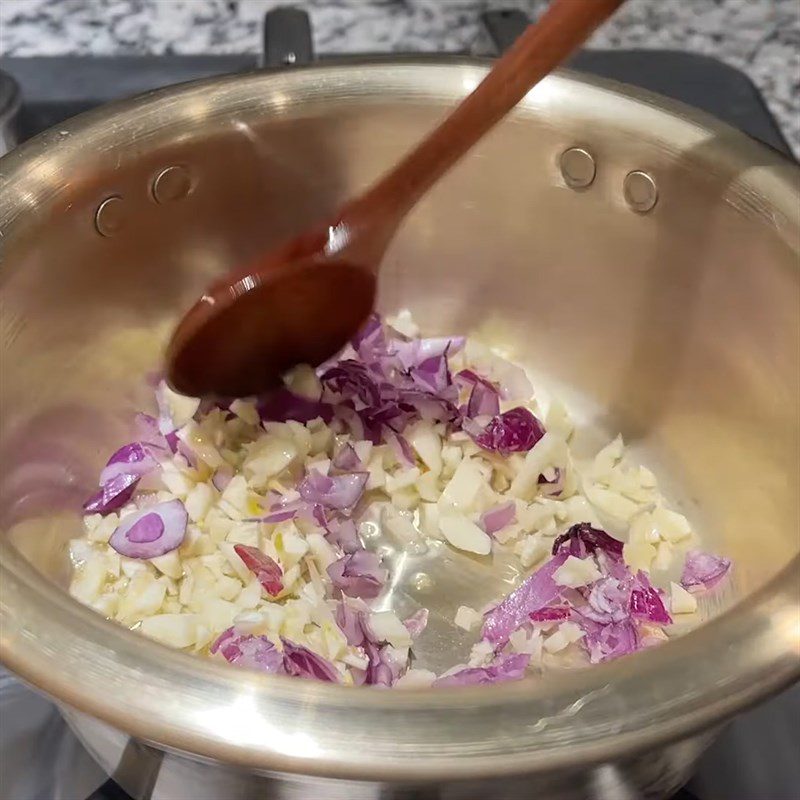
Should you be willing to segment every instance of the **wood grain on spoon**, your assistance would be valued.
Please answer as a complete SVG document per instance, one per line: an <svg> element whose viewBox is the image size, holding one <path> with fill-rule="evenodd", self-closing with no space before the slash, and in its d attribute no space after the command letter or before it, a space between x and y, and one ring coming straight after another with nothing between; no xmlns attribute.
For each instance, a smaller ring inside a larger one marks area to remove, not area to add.
<svg viewBox="0 0 800 800"><path fill-rule="evenodd" d="M282 374L296 363L318 364L336 353L357 330L373 308L378 270L385 251L401 222L421 196L542 79L569 56L624 0L554 0L536 25L530 25L472 93L438 127L365 194L348 203L340 212L257 262L222 277L184 316L174 333L167 352L168 379L176 390L194 396L213 394L232 397L256 395L278 383Z"/></svg>

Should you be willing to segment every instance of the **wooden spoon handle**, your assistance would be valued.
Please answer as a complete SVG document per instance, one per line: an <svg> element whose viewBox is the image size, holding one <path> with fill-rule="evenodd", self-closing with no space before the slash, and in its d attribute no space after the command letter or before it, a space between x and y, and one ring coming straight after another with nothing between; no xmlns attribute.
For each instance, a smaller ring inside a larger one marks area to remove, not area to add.
<svg viewBox="0 0 800 800"><path fill-rule="evenodd" d="M421 143L357 202L360 211L384 213L398 215L397 222L430 187L527 94L530 89L562 62L592 34L625 0L554 0L537 23L529 26L471 94Z"/></svg>

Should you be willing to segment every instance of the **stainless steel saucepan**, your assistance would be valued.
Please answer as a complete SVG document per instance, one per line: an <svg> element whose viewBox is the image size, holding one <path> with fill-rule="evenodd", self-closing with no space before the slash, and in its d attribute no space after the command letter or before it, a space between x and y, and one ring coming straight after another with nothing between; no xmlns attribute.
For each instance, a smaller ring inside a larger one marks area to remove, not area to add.
<svg viewBox="0 0 800 800"><path fill-rule="evenodd" d="M606 435L621 431L641 459L666 478L669 492L709 543L736 562L730 585L715 596L708 623L664 646L610 664L497 686L420 692L354 690L246 672L177 653L112 624L68 598L66 542L80 530L79 510L111 445L124 440L132 411L150 405L146 375L156 369L169 328L214 274L267 249L363 189L479 81L487 66L477 61L420 61L323 67L222 78L168 89L99 109L36 138L0 161L0 297L2 301L2 426L0 436L0 657L12 670L59 702L72 726L109 772L134 796L168 798L333 797L660 797L677 789L718 727L737 712L787 685L800 674L800 582L798 488L800 173L789 161L711 118L626 87L562 73L549 78L414 211L389 254L379 305L386 310L409 307L428 332L482 332L528 366L538 388L561 393L588 428ZM432 632L418 658L441 669L445 652L467 646L449 621L460 602L478 605L508 590L509 564L483 571L466 559L393 555L394 607L418 601L432 608Z"/></svg>

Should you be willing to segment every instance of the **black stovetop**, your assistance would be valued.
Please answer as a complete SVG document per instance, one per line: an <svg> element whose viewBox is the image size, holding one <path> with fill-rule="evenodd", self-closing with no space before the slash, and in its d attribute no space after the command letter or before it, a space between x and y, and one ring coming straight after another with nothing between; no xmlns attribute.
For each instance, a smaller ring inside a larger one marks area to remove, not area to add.
<svg viewBox="0 0 800 800"><path fill-rule="evenodd" d="M291 68L314 60L308 16L293 9L279 9L266 15L264 35L265 55L180 56L68 57L0 58L0 68L17 80L23 100L17 122L20 142L76 114L106 102L183 81L256 69ZM800 796L800 760L796 758L798 740L797 721L800 717L800 689L796 688L734 721L701 761L695 779L673 800L797 800ZM789 156L789 147L753 84L744 74L714 59L676 51L612 51L584 50L570 62L570 67L601 76L634 84L704 110ZM24 688L13 688L15 705L5 709L15 717L12 726L25 732L10 745L15 749L29 736L31 753L40 742L51 743L73 767L87 758L54 710L49 715L39 698L23 699ZM476 49L482 56L501 53L527 25L527 18L517 11L497 11L483 14L485 36ZM56 800L55 783L29 780L15 781L14 768L21 766L10 758L6 742L0 742L0 755L13 800ZM109 779L104 783L96 770L91 773L99 786L89 800L129 800L126 794ZM57 795L64 800L83 800L63 793L60 788ZM51 759L45 772L57 772ZM318 59L324 62L338 58L322 55ZM35 727L27 722L42 716ZM23 787L23 794L14 794L15 788ZM86 761L84 772L92 772ZM0 711L4 701L0 690Z"/></svg>

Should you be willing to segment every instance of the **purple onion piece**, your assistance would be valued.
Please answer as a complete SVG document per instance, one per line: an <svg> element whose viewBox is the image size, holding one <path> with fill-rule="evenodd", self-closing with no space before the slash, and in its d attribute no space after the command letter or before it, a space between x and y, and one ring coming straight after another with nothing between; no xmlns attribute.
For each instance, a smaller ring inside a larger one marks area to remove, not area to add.
<svg viewBox="0 0 800 800"><path fill-rule="evenodd" d="M480 518L480 527L490 536L496 533L514 522L516 518L516 506L513 500L495 507L483 513Z"/></svg>
<svg viewBox="0 0 800 800"><path fill-rule="evenodd" d="M568 543L567 553L576 557L583 558L588 554L601 550L614 558L622 558L623 542L612 537L604 531L594 528L587 522L575 524L565 533L557 537L554 541L552 551L553 555L565 551L563 545Z"/></svg>
<svg viewBox="0 0 800 800"><path fill-rule="evenodd" d="M132 558L147 559L163 555L179 547L183 541L188 521L186 509L180 500L170 500L131 514L125 517L109 539L110 546L122 555Z"/></svg>
<svg viewBox="0 0 800 800"><path fill-rule="evenodd" d="M371 641L366 641L363 646L369 662L364 681L366 685L382 687L392 687L406 670L408 665L398 659L394 650L388 645L380 646Z"/></svg>
<svg viewBox="0 0 800 800"><path fill-rule="evenodd" d="M388 571L380 566L380 558L375 554L365 550L360 550L343 557L329 566L327 572L333 584L349 597L358 597L366 599L373 599L379 595L388 577Z"/></svg>
<svg viewBox="0 0 800 800"><path fill-rule="evenodd" d="M426 608L422 608L403 621L404 625L413 639L418 638L426 628L429 616L429 610Z"/></svg>
<svg viewBox="0 0 800 800"><path fill-rule="evenodd" d="M298 487L300 494L307 502L316 503L324 507L339 510L347 510L352 508L360 499L369 476L367 472L345 474L333 476L325 476L312 468Z"/></svg>
<svg viewBox="0 0 800 800"><path fill-rule="evenodd" d="M433 338L414 339L410 341L394 343L393 348L400 363L406 371L437 358L454 355L464 347L466 341L464 337L431 337Z"/></svg>
<svg viewBox="0 0 800 800"><path fill-rule="evenodd" d="M527 409L523 407L516 407L493 418L481 432L476 435L472 431L468 431L474 440L481 448L502 454L529 451L544 436L545 430L541 422Z"/></svg>
<svg viewBox="0 0 800 800"><path fill-rule="evenodd" d="M212 483L218 491L223 492L233 478L233 468L226 464L224 464L217 469L212 477Z"/></svg>
<svg viewBox="0 0 800 800"><path fill-rule="evenodd" d="M530 613L529 618L534 622L550 622L564 620L568 619L571 614L571 609L567 606L546 606Z"/></svg>
<svg viewBox="0 0 800 800"><path fill-rule="evenodd" d="M452 383L446 357L442 355L430 357L411 369L409 374L417 387L423 391L429 391L437 394L445 391Z"/></svg>
<svg viewBox="0 0 800 800"><path fill-rule="evenodd" d="M326 531L326 539L332 544L336 545L347 554L351 554L364 549L359 537L355 523L349 519L344 520L334 520L323 525Z"/></svg>
<svg viewBox="0 0 800 800"><path fill-rule="evenodd" d="M159 464L142 444L138 442L133 442L118 449L110 458L100 475L99 483L101 487L121 475L131 475L137 477L141 477L159 468Z"/></svg>
<svg viewBox="0 0 800 800"><path fill-rule="evenodd" d="M281 568L272 558L255 547L242 544L236 544L233 549L250 572L256 576L260 584L269 595L276 596L282 592L284 587L282 582L283 574Z"/></svg>
<svg viewBox="0 0 800 800"><path fill-rule="evenodd" d="M284 638L280 638L283 645L283 666L286 674L296 677L307 678L336 683L340 682L339 674L333 665L321 656L306 648L296 644Z"/></svg>
<svg viewBox="0 0 800 800"><path fill-rule="evenodd" d="M731 565L730 560L697 550L692 550L687 553L680 584L686 589L692 592L700 592L711 589L728 573Z"/></svg>
<svg viewBox="0 0 800 800"><path fill-rule="evenodd" d="M96 513L105 515L118 510L129 502L140 479L136 476L123 474L118 476L107 483L83 504L84 511L89 514Z"/></svg>
<svg viewBox="0 0 800 800"><path fill-rule="evenodd" d="M500 408L499 404L500 394L498 388L490 381L471 370L463 370L456 375L456 381L458 385L471 388L470 394L465 411L468 417L488 416L494 417L500 414Z"/></svg>
<svg viewBox="0 0 800 800"><path fill-rule="evenodd" d="M364 612L354 608L347 602L343 600L337 606L335 614L335 618L338 626L347 640L349 645L357 647L362 645L367 637L367 629L364 619Z"/></svg>
<svg viewBox="0 0 800 800"><path fill-rule="evenodd" d="M560 588L553 579L553 574L567 559L567 553L560 553L537 570L522 583L515 591L510 594L495 608L485 615L482 633L483 638L496 645L503 645L513 632L529 619L531 613L551 604L560 595Z"/></svg>
<svg viewBox="0 0 800 800"><path fill-rule="evenodd" d="M580 640L582 645L588 652L592 663L611 660L622 656L631 654L639 649L639 637L636 626L631 620L625 620L621 622L592 627L585 623L581 625L585 633L584 637Z"/></svg>
<svg viewBox="0 0 800 800"><path fill-rule="evenodd" d="M672 624L672 619L656 589L651 586L646 588L639 588L632 590L630 597L630 615L635 618L639 618L643 620L661 625Z"/></svg>
<svg viewBox="0 0 800 800"><path fill-rule="evenodd" d="M405 467L410 468L414 467L416 463L414 452L409 443L402 434L397 434L392 431L386 431L385 437L390 446L395 457L400 464Z"/></svg>
<svg viewBox="0 0 800 800"><path fill-rule="evenodd" d="M305 423L317 418L322 418L325 423L329 424L333 416L333 410L329 404L297 395L284 388L271 393L259 399L257 405L257 410L262 420L282 422L289 420Z"/></svg>
<svg viewBox="0 0 800 800"><path fill-rule="evenodd" d="M210 647L210 654L220 653L227 661L240 667L252 669L272 674L285 674L283 655L266 636L258 636L237 633L234 627L225 630Z"/></svg>
<svg viewBox="0 0 800 800"><path fill-rule="evenodd" d="M335 401L349 400L354 403L355 410L373 407L380 403L381 395L378 385L365 364L351 359L346 359L339 362L324 373L320 379L324 387L323 398Z"/></svg>
<svg viewBox="0 0 800 800"><path fill-rule="evenodd" d="M630 611L630 602L631 588L626 577L623 582L617 578L609 576L596 581L592 586L589 593L587 607L581 609L581 613L593 621L605 624L621 622L628 618Z"/></svg>
<svg viewBox="0 0 800 800"><path fill-rule="evenodd" d="M358 472L364 470L364 466L361 461L352 445L346 442L338 449L332 460L332 466L338 470L346 472Z"/></svg>
<svg viewBox="0 0 800 800"><path fill-rule="evenodd" d="M530 661L530 654L512 654L498 657L490 665L483 667L468 667L452 674L439 678L434 682L433 686L440 687L479 685L518 680L523 678Z"/></svg>

